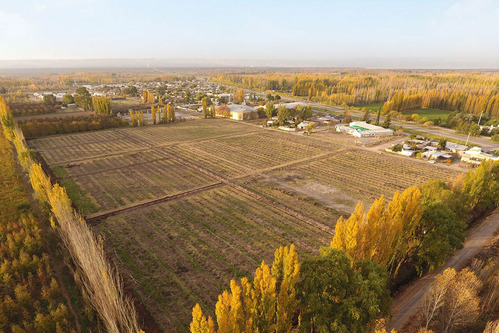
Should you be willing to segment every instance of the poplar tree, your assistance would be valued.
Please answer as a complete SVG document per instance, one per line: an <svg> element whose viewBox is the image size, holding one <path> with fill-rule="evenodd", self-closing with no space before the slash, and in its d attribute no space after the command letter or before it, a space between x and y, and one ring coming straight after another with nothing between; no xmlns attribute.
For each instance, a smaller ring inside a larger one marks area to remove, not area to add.
<svg viewBox="0 0 500 333"><path fill-rule="evenodd" d="M412 249L417 243L415 237L415 231L422 216L422 212L420 200L421 194L419 189L414 186L405 190L402 194L395 192L393 199L385 209L385 198L382 196L374 202L367 215L362 202L358 202L354 212L347 220L340 216L335 228L335 234L330 244L330 248L342 250L353 260L372 259L379 264L386 267L395 277L400 266Z"/></svg>
<svg viewBox="0 0 500 333"><path fill-rule="evenodd" d="M156 124L156 110L154 106L151 106L151 110L152 120L153 124ZM159 107L158 108L159 110Z"/></svg>
<svg viewBox="0 0 500 333"><path fill-rule="evenodd" d="M170 104L167 104L167 106L163 108L162 118L161 121L163 124L167 123L167 111L170 106Z"/></svg>
<svg viewBox="0 0 500 333"><path fill-rule="evenodd" d="M168 104L167 107L167 122L174 122L175 120L175 106L170 104Z"/></svg>
<svg viewBox="0 0 500 333"><path fill-rule="evenodd" d="M203 97L202 100L202 107L203 117L206 119L208 116L207 99L207 97Z"/></svg>
<svg viewBox="0 0 500 333"><path fill-rule="evenodd" d="M287 333L291 332L294 316L297 308L296 291L296 285L300 268L295 248L292 244L290 247L281 247L275 251L275 259L271 269L264 261L257 269L252 283L246 277L241 279L239 284L233 279L230 283L230 291L224 291L218 298L215 311L218 329L217 333L229 333L243 332L247 333L260 332L268 332ZM193 309L193 319L190 326L191 332L208 333L214 332L210 327L211 318L205 318L198 304Z"/></svg>

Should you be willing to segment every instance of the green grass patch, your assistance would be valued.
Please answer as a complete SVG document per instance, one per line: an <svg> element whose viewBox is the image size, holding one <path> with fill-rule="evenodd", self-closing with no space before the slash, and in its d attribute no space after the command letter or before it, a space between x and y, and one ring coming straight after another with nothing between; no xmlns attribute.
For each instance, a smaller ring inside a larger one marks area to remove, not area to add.
<svg viewBox="0 0 500 333"><path fill-rule="evenodd" d="M430 120L436 119L439 118L443 121L446 121L448 116L450 113L450 111L434 109L421 108L423 109L413 110L411 110L403 112L403 115L409 115L418 114L422 119L422 117L426 117Z"/></svg>
<svg viewBox="0 0 500 333"><path fill-rule="evenodd" d="M372 103L363 105L356 107L355 108L360 110L364 108L369 109L371 112L376 113L378 112L379 108L383 106L384 102L379 102L381 103Z"/></svg>
<svg viewBox="0 0 500 333"><path fill-rule="evenodd" d="M64 187L69 197L78 210L84 215L97 212L99 208L93 201L91 197L80 186L73 178L64 178L70 176L65 168L60 166L56 166L51 168L56 178L63 178L65 179L59 179L60 185Z"/></svg>

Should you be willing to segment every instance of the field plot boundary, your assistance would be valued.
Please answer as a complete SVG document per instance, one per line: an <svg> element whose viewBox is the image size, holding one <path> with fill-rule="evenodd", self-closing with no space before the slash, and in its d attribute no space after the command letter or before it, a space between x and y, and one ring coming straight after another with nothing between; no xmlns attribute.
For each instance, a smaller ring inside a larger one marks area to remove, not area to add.
<svg viewBox="0 0 500 333"><path fill-rule="evenodd" d="M142 165L155 162L162 161L169 158L165 156L165 157L153 159L151 160L146 160L142 162L138 162L126 165L115 167L104 169L76 174L70 174L66 176L57 178L61 180L68 179L76 177L80 177L94 175L101 173L119 170L124 169L131 168Z"/></svg>
<svg viewBox="0 0 500 333"><path fill-rule="evenodd" d="M107 218L113 216L126 212L132 211L138 209L161 203L174 200L205 191L219 187L225 184L218 182L216 183L205 186L175 194L163 196L159 198L151 200L148 200L129 205L125 207L119 207L119 208L97 213L92 214L86 217L87 224L88 223L95 226Z"/></svg>
<svg viewBox="0 0 500 333"><path fill-rule="evenodd" d="M88 157L77 159L65 160L55 163L50 164L50 167L60 166L64 166L72 163L76 163L88 161L93 160L108 158L109 157L123 155L127 153L134 153L139 152L146 151L149 149L145 148L134 148L136 149L132 149L125 151L127 152L122 151L114 153L101 154L92 156L93 157ZM38 150L38 152L43 152L43 150Z"/></svg>

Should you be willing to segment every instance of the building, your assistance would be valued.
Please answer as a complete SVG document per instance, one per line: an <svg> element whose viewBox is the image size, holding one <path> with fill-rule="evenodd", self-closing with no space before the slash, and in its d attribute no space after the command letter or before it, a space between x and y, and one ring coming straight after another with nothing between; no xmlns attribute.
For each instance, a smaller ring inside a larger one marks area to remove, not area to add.
<svg viewBox="0 0 500 333"><path fill-rule="evenodd" d="M307 121L303 121L297 125L297 128L300 130L305 130L310 123L311 125L311 122Z"/></svg>
<svg viewBox="0 0 500 333"><path fill-rule="evenodd" d="M278 108L282 106L287 107L285 108L291 109L295 108L297 106L304 106L304 107L308 106L308 104L301 102L290 102L292 103L289 103L279 104L274 107Z"/></svg>
<svg viewBox="0 0 500 333"><path fill-rule="evenodd" d="M467 146L454 143L450 142L447 142L446 145L446 150L451 151L449 152L456 153L462 155L468 148Z"/></svg>
<svg viewBox="0 0 500 333"><path fill-rule="evenodd" d="M233 104L229 105L228 105L230 112L230 118L236 120L258 119L258 114L257 110L253 107L248 106L244 105Z"/></svg>
<svg viewBox="0 0 500 333"><path fill-rule="evenodd" d="M400 153L402 155L409 157L411 157L415 155L415 151L410 149L402 149Z"/></svg>
<svg viewBox="0 0 500 333"><path fill-rule="evenodd" d="M442 152L429 150L423 153L422 152L422 157L427 158L430 160L450 160L453 156L449 154Z"/></svg>
<svg viewBox="0 0 500 333"><path fill-rule="evenodd" d="M341 125L337 125L336 128L337 132L345 132L348 134L358 137L369 137L386 136L393 135L393 130L370 124L365 122L359 121L357 122L350 122L349 126Z"/></svg>
<svg viewBox="0 0 500 333"><path fill-rule="evenodd" d="M483 160L499 160L498 156L495 156L481 151L483 150L479 147L473 147L466 151L464 151L461 159L461 163L466 163L464 164L475 166L479 165Z"/></svg>

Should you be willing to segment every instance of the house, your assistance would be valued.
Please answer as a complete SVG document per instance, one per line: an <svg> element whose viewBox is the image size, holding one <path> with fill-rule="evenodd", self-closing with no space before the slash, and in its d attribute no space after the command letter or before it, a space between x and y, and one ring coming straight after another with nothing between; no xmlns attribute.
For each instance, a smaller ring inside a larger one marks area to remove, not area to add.
<svg viewBox="0 0 500 333"><path fill-rule="evenodd" d="M480 164L483 160L499 160L498 156L495 156L481 151L483 150L479 147L473 147L466 151L464 151L461 159L461 163L465 163L467 165L476 166Z"/></svg>
<svg viewBox="0 0 500 333"><path fill-rule="evenodd" d="M442 152L441 152L429 150L423 153L422 152L422 157L429 158L427 159L434 160L447 160L452 158L453 156L449 154Z"/></svg>
<svg viewBox="0 0 500 333"><path fill-rule="evenodd" d="M326 117L328 116L324 117L317 118L317 121L324 125L331 125L333 123L338 123L337 119L330 117Z"/></svg>
<svg viewBox="0 0 500 333"><path fill-rule="evenodd" d="M405 156L412 157L414 154L415 156L415 151L410 149L402 149L400 153L400 154Z"/></svg>
<svg viewBox="0 0 500 333"><path fill-rule="evenodd" d="M370 124L365 122L359 121L357 122L352 122L347 126L341 125L337 125L336 128L337 132L345 132L348 134L358 137L369 137L384 136L393 135L393 130Z"/></svg>
<svg viewBox="0 0 500 333"><path fill-rule="evenodd" d="M345 118L344 116L338 115L331 115L330 117L332 121L333 122L338 123L342 122Z"/></svg>
<svg viewBox="0 0 500 333"><path fill-rule="evenodd" d="M309 124L313 123L311 122L307 121L303 121L297 125L297 128L300 130L305 130Z"/></svg>
<svg viewBox="0 0 500 333"><path fill-rule="evenodd" d="M446 145L446 150L451 152L454 153L462 155L468 148L467 146L454 143L450 142L447 142Z"/></svg>
<svg viewBox="0 0 500 333"><path fill-rule="evenodd" d="M296 131L296 128L294 127L284 126L285 125L277 127L281 130L288 131Z"/></svg>

